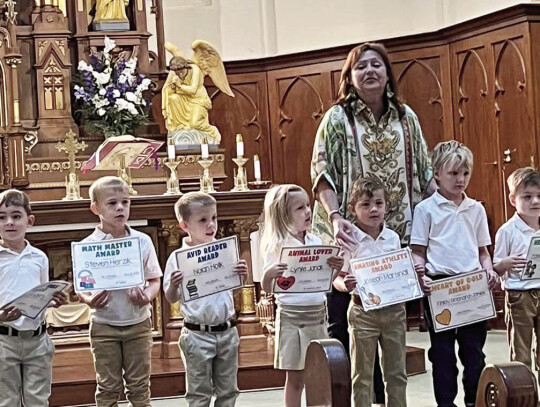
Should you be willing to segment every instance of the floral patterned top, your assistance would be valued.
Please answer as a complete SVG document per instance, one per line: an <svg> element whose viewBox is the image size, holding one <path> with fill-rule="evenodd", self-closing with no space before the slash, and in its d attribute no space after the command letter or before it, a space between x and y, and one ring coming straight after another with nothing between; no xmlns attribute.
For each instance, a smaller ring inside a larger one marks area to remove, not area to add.
<svg viewBox="0 0 540 407"><path fill-rule="evenodd" d="M349 221L354 221L354 216L347 211L349 188L358 177L368 177L376 179L386 186L389 196L389 209L386 219L388 227L399 233L402 244L409 244L412 219L412 209L421 199L432 177L432 170L427 148L417 116L408 106L404 104L405 114L401 120L396 106L390 100L388 109L377 122L371 110L355 95L350 94L342 105L335 105L326 113L320 125L315 139L311 169L312 184L315 191L321 179L325 178L336 194L340 207L340 211ZM316 202L314 207L313 232L321 237L326 244L333 240L333 231L325 211L320 203ZM345 111L344 105L354 113L354 117L358 140L355 139Z"/></svg>

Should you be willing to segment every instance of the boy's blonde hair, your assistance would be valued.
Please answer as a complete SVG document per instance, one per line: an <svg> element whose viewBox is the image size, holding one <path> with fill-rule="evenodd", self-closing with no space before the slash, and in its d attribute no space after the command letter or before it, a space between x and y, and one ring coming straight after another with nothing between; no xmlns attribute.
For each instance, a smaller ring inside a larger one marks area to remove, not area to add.
<svg viewBox="0 0 540 407"><path fill-rule="evenodd" d="M206 193L196 191L198 192L190 192L185 194L179 198L175 205L175 213L178 221L188 221L192 215L195 210L212 205L218 204L214 197Z"/></svg>
<svg viewBox="0 0 540 407"><path fill-rule="evenodd" d="M116 191L127 191L129 194L129 186L125 181L118 177L114 176L104 176L93 182L89 190L89 194L92 204L98 203L99 198L103 192L107 188L111 188Z"/></svg>
<svg viewBox="0 0 540 407"><path fill-rule="evenodd" d="M385 200L388 204L389 200L388 192L385 187L379 180L370 178L359 178L351 185L349 193L349 205L354 207L359 200L365 195L369 198L373 197L374 191L383 190Z"/></svg>
<svg viewBox="0 0 540 407"><path fill-rule="evenodd" d="M290 215L287 210L288 199L291 192L303 192L307 194L303 188L294 184L283 184L271 188L266 194L264 204L264 221L263 232L261 242L261 252L263 257L268 250L278 250L282 243L287 238L289 234L295 233L292 227L292 220Z"/></svg>
<svg viewBox="0 0 540 407"><path fill-rule="evenodd" d="M535 186L540 187L540 174L535 168L529 167L524 167L516 170L508 177L507 182L509 189L509 195L515 195L518 189L527 187L528 186Z"/></svg>
<svg viewBox="0 0 540 407"><path fill-rule="evenodd" d="M3 191L0 195L0 206L4 205L7 207L11 206L15 206L22 207L25 211L27 215L32 215L31 208L28 196L23 192L16 189L8 189L10 190Z"/></svg>
<svg viewBox="0 0 540 407"><path fill-rule="evenodd" d="M473 168L473 155L470 149L458 141L453 140L451 141L441 142L436 145L433 151L432 160L433 171L440 171L449 164L453 167L465 167L471 172Z"/></svg>

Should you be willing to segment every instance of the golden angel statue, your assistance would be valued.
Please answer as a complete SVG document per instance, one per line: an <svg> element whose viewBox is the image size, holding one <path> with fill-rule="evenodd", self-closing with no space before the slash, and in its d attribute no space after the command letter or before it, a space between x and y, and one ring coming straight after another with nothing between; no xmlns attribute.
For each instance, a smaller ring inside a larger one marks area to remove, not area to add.
<svg viewBox="0 0 540 407"><path fill-rule="evenodd" d="M208 111L212 108L212 104L204 85L204 78L207 74L219 89L229 96L235 97L229 85L220 55L211 44L201 40L197 40L192 43L193 55L190 61L185 58L179 48L169 42L165 42L165 47L173 56L170 61L170 71L162 90L162 111L169 136L174 140L176 145L202 144L209 141L210 144L219 144L222 136L216 127L209 124Z"/></svg>

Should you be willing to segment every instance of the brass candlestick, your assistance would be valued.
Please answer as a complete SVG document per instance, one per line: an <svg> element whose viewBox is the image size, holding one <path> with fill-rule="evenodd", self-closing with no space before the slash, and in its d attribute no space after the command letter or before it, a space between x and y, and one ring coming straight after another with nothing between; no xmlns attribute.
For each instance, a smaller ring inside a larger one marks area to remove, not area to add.
<svg viewBox="0 0 540 407"><path fill-rule="evenodd" d="M127 167L126 162L126 158L124 154L123 153L120 157L120 167L118 170L118 177L125 181L127 183L128 187L128 191L130 195L137 195L138 193L134 188L133 190L131 173L129 167Z"/></svg>
<svg viewBox="0 0 540 407"><path fill-rule="evenodd" d="M213 186L213 180L210 174L210 170L209 169L213 162L214 162L213 158L202 158L197 161L203 168L203 173L200 179L200 191L202 192L209 193L216 192Z"/></svg>
<svg viewBox="0 0 540 407"><path fill-rule="evenodd" d="M168 159L163 163L169 168L170 172L169 177L167 181L167 190L163 195L180 195L179 180L177 173L177 168L180 162L181 161Z"/></svg>
<svg viewBox="0 0 540 407"><path fill-rule="evenodd" d="M66 139L63 143L59 142L56 145L57 150L61 152L64 151L68 154L69 164L70 164L68 177L66 175L66 195L62 200L77 200L82 199L80 195L80 187L78 177L76 173L76 166L75 155L79 150L84 151L87 145L84 141L78 142L76 135L73 131L69 130L66 134Z"/></svg>
<svg viewBox="0 0 540 407"><path fill-rule="evenodd" d="M234 180L234 188L231 190L235 192L249 191L247 180L247 175L244 166L249 159L242 156L231 159L237 164L238 168L237 172L235 173Z"/></svg>

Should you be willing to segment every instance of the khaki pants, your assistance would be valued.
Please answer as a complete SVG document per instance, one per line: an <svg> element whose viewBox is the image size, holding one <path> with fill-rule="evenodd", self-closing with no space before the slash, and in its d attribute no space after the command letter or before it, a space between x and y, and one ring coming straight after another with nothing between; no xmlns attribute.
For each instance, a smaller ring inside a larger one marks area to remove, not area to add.
<svg viewBox="0 0 540 407"><path fill-rule="evenodd" d="M114 326L96 323L90 323L90 341L96 373L97 387L95 396L97 407L116 407L124 388L125 381L126 395L130 407L145 407L150 406L150 382L152 341L151 332L151 320L147 319L139 324L127 326Z"/></svg>
<svg viewBox="0 0 540 407"><path fill-rule="evenodd" d="M190 330L183 327L179 341L179 345L186 371L186 400L189 407L209 407L214 391L216 396L214 407L233 407L239 392L237 384L239 338L237 328L234 327L222 332L210 333Z"/></svg>
<svg viewBox="0 0 540 407"><path fill-rule="evenodd" d="M373 376L376 348L380 343L383 376L386 387L386 407L406 407L406 388L407 384L406 367L406 347L405 343L406 321L405 304L392 305L378 310L365 311L362 307L351 302L348 313L349 327L351 347L350 351L351 357L353 398L355 407L371 407L373 395Z"/></svg>
<svg viewBox="0 0 540 407"><path fill-rule="evenodd" d="M533 289L531 290L506 290L506 320L509 346L510 348L510 359L513 361L518 361L523 363L530 368L532 364L531 350L534 350L536 371L540 369L540 364L539 358L540 346L540 289ZM533 346L533 334L534 332L535 341Z"/></svg>
<svg viewBox="0 0 540 407"><path fill-rule="evenodd" d="M19 407L23 402L26 407L37 407L48 406L48 401L51 391L52 367L52 360L54 352L54 346L47 333L38 336L27 338L20 336L14 336L0 335L0 407Z"/></svg>

